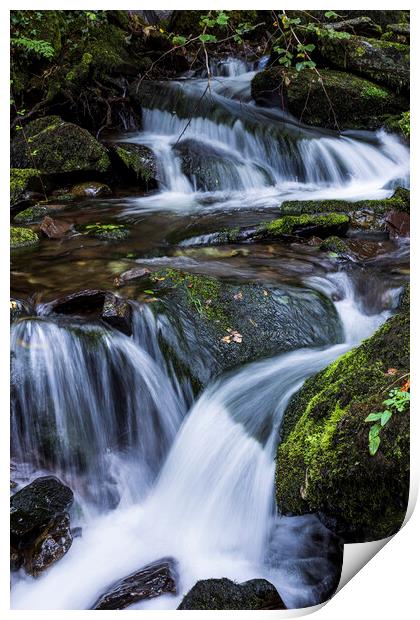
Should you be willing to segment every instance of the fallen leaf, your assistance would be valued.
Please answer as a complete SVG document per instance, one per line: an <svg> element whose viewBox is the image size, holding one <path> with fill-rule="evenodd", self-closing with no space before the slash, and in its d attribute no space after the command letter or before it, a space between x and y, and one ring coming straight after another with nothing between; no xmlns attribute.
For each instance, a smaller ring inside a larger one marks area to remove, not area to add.
<svg viewBox="0 0 420 620"><path fill-rule="evenodd" d="M387 375L391 375L391 376L396 374L398 373L398 369L394 368L388 368L387 372L386 373Z"/></svg>
<svg viewBox="0 0 420 620"><path fill-rule="evenodd" d="M410 391L410 379L408 379L403 385L401 388L402 393L403 392L407 392Z"/></svg>

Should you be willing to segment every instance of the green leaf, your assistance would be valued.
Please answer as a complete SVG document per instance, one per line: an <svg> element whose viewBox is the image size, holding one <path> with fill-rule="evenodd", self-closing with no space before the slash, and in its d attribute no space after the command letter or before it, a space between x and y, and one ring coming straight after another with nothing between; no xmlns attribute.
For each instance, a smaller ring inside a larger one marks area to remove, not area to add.
<svg viewBox="0 0 420 620"><path fill-rule="evenodd" d="M383 414L383 412L375 412L370 414L365 418L365 422L371 422L375 421L380 420Z"/></svg>
<svg viewBox="0 0 420 620"><path fill-rule="evenodd" d="M379 424L375 424L370 428L369 435L369 440L370 442L373 438L378 436L381 430L381 426Z"/></svg>
<svg viewBox="0 0 420 620"><path fill-rule="evenodd" d="M199 36L200 41L204 42L202 43L211 42L217 42L217 38L213 35L207 34L204 33Z"/></svg>
<svg viewBox="0 0 420 620"><path fill-rule="evenodd" d="M382 427L386 425L389 420L392 416L392 412L390 410L386 410L382 413L381 420L381 425Z"/></svg>
<svg viewBox="0 0 420 620"><path fill-rule="evenodd" d="M339 16L335 11L329 10L331 11L326 11L324 15L328 18L326 19L336 18L340 17Z"/></svg>
<svg viewBox="0 0 420 620"><path fill-rule="evenodd" d="M228 22L229 20L229 16L225 13L222 11L220 11L216 19L216 23L221 26L225 26Z"/></svg>
<svg viewBox="0 0 420 620"><path fill-rule="evenodd" d="M379 447L380 443L380 437L378 436L375 437L369 440L369 451L372 456L374 456L376 453Z"/></svg>
<svg viewBox="0 0 420 620"><path fill-rule="evenodd" d="M172 39L172 43L177 46L183 46L187 42L187 38L183 36L174 36Z"/></svg>
<svg viewBox="0 0 420 620"><path fill-rule="evenodd" d="M296 63L295 67L298 72L299 72L305 67L305 63L303 62L300 62Z"/></svg>
<svg viewBox="0 0 420 620"><path fill-rule="evenodd" d="M154 291L152 290L149 289L142 291L147 294L154 295Z"/></svg>

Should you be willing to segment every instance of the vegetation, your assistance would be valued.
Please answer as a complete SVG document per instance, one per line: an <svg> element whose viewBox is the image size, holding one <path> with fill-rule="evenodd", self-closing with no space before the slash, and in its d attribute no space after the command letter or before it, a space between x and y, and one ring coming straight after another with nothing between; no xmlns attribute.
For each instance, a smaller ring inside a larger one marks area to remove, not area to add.
<svg viewBox="0 0 420 620"><path fill-rule="evenodd" d="M376 422L371 427L369 431L369 450L371 455L374 456L379 448L380 442L380 435L381 431L390 420L395 412L403 412L406 408L410 400L409 385L407 381L401 389L395 388L389 392L389 398L383 401L383 404L386 405L386 409L379 412L370 413L365 420L365 422Z"/></svg>

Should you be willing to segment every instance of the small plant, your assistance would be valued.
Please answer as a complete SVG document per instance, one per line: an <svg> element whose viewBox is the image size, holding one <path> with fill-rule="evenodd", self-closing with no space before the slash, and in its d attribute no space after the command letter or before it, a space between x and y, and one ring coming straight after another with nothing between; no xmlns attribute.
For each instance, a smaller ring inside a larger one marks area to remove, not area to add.
<svg viewBox="0 0 420 620"><path fill-rule="evenodd" d="M38 57L42 57L48 59L52 58L55 54L55 50L49 42L42 40L30 39L26 37L13 37L11 40L11 45L21 47L25 52L37 55Z"/></svg>
<svg viewBox="0 0 420 620"><path fill-rule="evenodd" d="M410 400L409 381L408 381L400 388L394 388L389 393L389 398L383 401L386 408L382 411L369 414L365 420L365 422L374 422L369 431L369 452L373 457L376 453L380 444L380 434L382 429L396 412L401 413L404 411Z"/></svg>

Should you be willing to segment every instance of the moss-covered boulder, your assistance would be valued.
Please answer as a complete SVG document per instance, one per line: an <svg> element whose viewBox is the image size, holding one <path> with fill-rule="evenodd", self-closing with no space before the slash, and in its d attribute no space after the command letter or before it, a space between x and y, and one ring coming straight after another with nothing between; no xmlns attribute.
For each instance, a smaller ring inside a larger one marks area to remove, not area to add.
<svg viewBox="0 0 420 620"><path fill-rule="evenodd" d="M112 195L112 191L107 184L96 181L91 181L75 184L69 191L69 193L76 197L86 197L91 198L108 197Z"/></svg>
<svg viewBox="0 0 420 620"><path fill-rule="evenodd" d="M388 86L397 91L409 91L410 69L409 47L404 44L370 38L364 38L351 35L347 38L340 38L332 37L323 29L319 29L318 34L313 40L316 46L316 55L325 63L337 68L358 74L380 84Z"/></svg>
<svg viewBox="0 0 420 620"><path fill-rule="evenodd" d="M331 342L338 342L342 337L341 326L333 304L325 297L312 290L286 286L273 288L247 282L234 284L211 277L168 269L151 273L148 279L141 278L138 287L156 302L150 305L156 312L161 311L167 316L177 335L174 339L174 345L177 355L201 384L206 384L211 378L230 368L272 354L305 346L321 346Z"/></svg>
<svg viewBox="0 0 420 620"><path fill-rule="evenodd" d="M146 189L155 189L158 185L158 178L156 158L152 150L148 146L126 142L113 143L110 147L110 152L115 172L124 180L142 187Z"/></svg>
<svg viewBox="0 0 420 620"><path fill-rule="evenodd" d="M402 97L393 93L386 87L375 84L370 81L343 71L320 69L316 72L309 69L298 71L293 68L274 67L256 74L251 83L251 93L257 103L275 105L286 109L294 116L308 125L325 127L335 129L376 129L382 126L389 115L393 115L407 108L407 101Z"/></svg>
<svg viewBox="0 0 420 620"><path fill-rule="evenodd" d="M99 175L106 173L110 167L110 161L106 149L86 130L72 123L64 122L59 116L47 116L31 122L26 125L24 130L25 134L21 131L16 134L11 143L11 166L17 168L28 168L34 165L43 173L50 174L73 174L88 173Z"/></svg>
<svg viewBox="0 0 420 620"><path fill-rule="evenodd" d="M282 237L291 235L296 236L309 237L315 235L322 238L335 234L345 234L348 228L350 220L348 215L332 212L325 215L312 214L292 215L286 215L267 223L262 223L257 229L257 235L266 238L271 238Z"/></svg>
<svg viewBox="0 0 420 620"><path fill-rule="evenodd" d="M178 608L180 610L250 610L287 609L275 587L265 579L254 579L238 584L226 578L221 579L208 579L198 581L189 592L185 595Z"/></svg>
<svg viewBox="0 0 420 620"><path fill-rule="evenodd" d="M336 236L330 236L325 239L320 243L319 248L322 251L335 255L342 257L349 257L353 254L347 245L343 240Z"/></svg>
<svg viewBox="0 0 420 620"><path fill-rule="evenodd" d="M365 200L352 202L344 200L324 200L302 201L286 201L282 203L281 208L282 213L286 215L300 216L306 214L317 214L336 213L347 214L350 219L350 223L351 227L356 228L380 231L386 231L386 215L388 212L395 211L403 213L409 213L410 209L410 191L401 187L396 190L391 198L379 200Z"/></svg>
<svg viewBox="0 0 420 620"><path fill-rule="evenodd" d="M382 26L373 21L370 16L366 15L359 16L331 23L326 23L324 26L337 32L345 32L365 37L380 38L382 34Z"/></svg>
<svg viewBox="0 0 420 620"><path fill-rule="evenodd" d="M365 420L370 413L384 410L383 402L392 388L403 384L409 369L409 298L406 290L397 313L391 318L371 337L307 381L302 388L292 399L285 413L281 442L278 448L276 464L276 496L279 509L284 513L302 514L310 512L320 512L331 526L348 540L360 541L381 539L396 532L404 521L409 489L409 412L396 413L382 430L380 448L374 456L370 455L368 438L370 426Z"/></svg>
<svg viewBox="0 0 420 620"><path fill-rule="evenodd" d="M40 171L31 167L22 169L12 167L10 170L10 203L12 208L27 198L27 193L31 191L42 191L42 182L40 176Z"/></svg>
<svg viewBox="0 0 420 620"><path fill-rule="evenodd" d="M406 111L399 115L394 115L387 118L385 122L385 129L390 132L399 134L408 141L410 137L410 111Z"/></svg>
<svg viewBox="0 0 420 620"><path fill-rule="evenodd" d="M410 23L398 23L396 24L388 24L386 28L386 32L383 33L382 38L384 40L391 41L404 44L410 44Z"/></svg>
<svg viewBox="0 0 420 620"><path fill-rule="evenodd" d="M91 237L102 240L113 241L118 241L126 239L130 236L130 230L127 226L118 224L106 224L96 223L87 225L82 228L82 232Z"/></svg>
<svg viewBox="0 0 420 620"><path fill-rule="evenodd" d="M18 227L10 227L10 245L11 249L34 246L38 244L39 240L37 233L28 228Z"/></svg>

